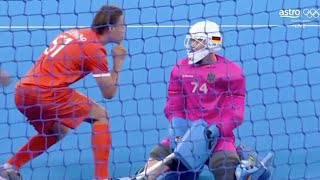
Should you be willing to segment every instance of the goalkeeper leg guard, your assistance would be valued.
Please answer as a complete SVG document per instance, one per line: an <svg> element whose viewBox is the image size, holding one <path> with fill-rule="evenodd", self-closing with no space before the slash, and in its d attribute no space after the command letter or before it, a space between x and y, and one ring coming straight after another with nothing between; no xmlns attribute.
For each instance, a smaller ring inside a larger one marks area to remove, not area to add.
<svg viewBox="0 0 320 180"><path fill-rule="evenodd" d="M165 173L162 175L160 175L160 176L155 179L157 180L196 180L199 174L194 172L185 172L181 171L177 172L171 172L173 171Z"/></svg>
<svg viewBox="0 0 320 180"><path fill-rule="evenodd" d="M193 122L191 128L187 131L183 137L181 142L177 144L177 146L174 151L175 155L184 165L187 169L197 171L202 168L202 167L212 153L213 149L217 142L219 135L219 131L215 124L214 124L209 127L207 123L201 119L197 121Z"/></svg>
<svg viewBox="0 0 320 180"><path fill-rule="evenodd" d="M178 143L179 143L184 135L191 126L192 124L192 122L188 120L183 118L173 117L171 122L170 123L169 130L169 134L171 146L171 148L175 148L177 144Z"/></svg>

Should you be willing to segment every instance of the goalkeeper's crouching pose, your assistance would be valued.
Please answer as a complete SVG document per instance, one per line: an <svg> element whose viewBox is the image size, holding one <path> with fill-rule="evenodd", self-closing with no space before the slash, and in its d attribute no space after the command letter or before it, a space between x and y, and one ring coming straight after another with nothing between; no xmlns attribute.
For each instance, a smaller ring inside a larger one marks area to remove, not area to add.
<svg viewBox="0 0 320 180"><path fill-rule="evenodd" d="M144 172L158 162L174 152L175 158L167 162L147 175L149 179L196 179L204 165L207 165L213 174L216 180L245 180L259 169L263 173L266 169L263 163L254 163L254 157L249 162L241 161L237 152L235 145L235 141L233 130L243 122L244 117L245 95L245 78L241 68L237 65L221 56L215 53L221 48L222 40L218 24L208 21L203 21L192 26L185 40L185 45L188 51L188 57L180 60L171 72L170 82L168 92L168 97L165 109L166 116L170 123L169 137L165 139L157 146L151 152L148 162L144 168ZM247 170L256 166L255 171L249 171ZM248 163L245 165L241 165L241 163Z"/></svg>

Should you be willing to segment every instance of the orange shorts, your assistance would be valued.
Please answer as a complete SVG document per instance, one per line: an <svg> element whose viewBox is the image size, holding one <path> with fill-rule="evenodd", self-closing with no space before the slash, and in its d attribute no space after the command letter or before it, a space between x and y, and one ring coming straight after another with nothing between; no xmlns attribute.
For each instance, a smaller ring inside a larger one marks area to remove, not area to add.
<svg viewBox="0 0 320 180"><path fill-rule="evenodd" d="M26 116L30 124L33 125L38 133L45 134L49 133L51 127L55 122L59 122L63 125L73 129L80 125L88 116L90 112L92 106L94 102L91 99L75 90L68 88L56 90L46 90L38 88L33 88L17 86L15 93L15 101L16 105L20 112Z"/></svg>

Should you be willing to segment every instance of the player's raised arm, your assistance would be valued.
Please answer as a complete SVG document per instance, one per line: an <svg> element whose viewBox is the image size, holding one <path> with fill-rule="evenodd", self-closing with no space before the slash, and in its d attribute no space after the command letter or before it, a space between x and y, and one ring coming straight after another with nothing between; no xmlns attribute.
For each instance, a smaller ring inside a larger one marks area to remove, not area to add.
<svg viewBox="0 0 320 180"><path fill-rule="evenodd" d="M93 76L95 77L96 81L100 88L101 92L105 98L110 99L116 94L119 78L120 80L120 72L122 68L123 62L125 58L126 53L127 53L125 48L120 44L119 44L112 50L113 62L113 67L112 71L102 74L94 74Z"/></svg>
<svg viewBox="0 0 320 180"><path fill-rule="evenodd" d="M165 107L165 115L170 122L173 117L185 118L185 98L183 93L182 84L180 77L179 78L180 70L179 65L175 65L171 72L171 73L168 91L168 96L167 101Z"/></svg>
<svg viewBox="0 0 320 180"><path fill-rule="evenodd" d="M122 43L126 29L124 25L124 20L123 13L121 9L116 8L109 12L104 12L102 11L98 13L93 21L92 29L97 32L98 39L102 44L117 43L118 45L113 48L112 52L113 62L113 66L112 71L108 71L108 64L105 49L103 49L99 51L102 58L93 60L93 64L88 64L92 62L87 62L87 67L93 72L93 76L95 77L97 82L104 97L110 99L116 94L121 69L122 69L123 62L126 56L127 52L125 48ZM94 56L95 52L91 52L91 57ZM94 50L91 46L91 51Z"/></svg>

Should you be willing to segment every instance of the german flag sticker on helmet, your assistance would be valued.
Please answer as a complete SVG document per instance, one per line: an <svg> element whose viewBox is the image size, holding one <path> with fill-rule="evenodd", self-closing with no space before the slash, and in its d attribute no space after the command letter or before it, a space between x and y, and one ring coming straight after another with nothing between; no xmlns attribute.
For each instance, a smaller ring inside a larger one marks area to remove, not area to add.
<svg viewBox="0 0 320 180"><path fill-rule="evenodd" d="M220 43L221 41L221 37L216 36L212 36L211 41L215 43Z"/></svg>

